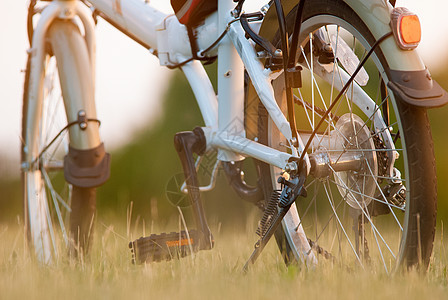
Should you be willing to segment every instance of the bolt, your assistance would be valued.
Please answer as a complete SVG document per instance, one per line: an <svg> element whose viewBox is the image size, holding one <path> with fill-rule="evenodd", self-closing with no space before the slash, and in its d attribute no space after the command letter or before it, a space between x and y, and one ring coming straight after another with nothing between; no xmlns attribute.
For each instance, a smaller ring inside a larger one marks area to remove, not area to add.
<svg viewBox="0 0 448 300"><path fill-rule="evenodd" d="M271 5L267 4L265 5L262 7L261 7L260 11L264 16L268 11L270 6Z"/></svg>
<svg viewBox="0 0 448 300"><path fill-rule="evenodd" d="M21 169L22 171L26 171L30 169L30 164L27 162L22 162L21 165Z"/></svg>
<svg viewBox="0 0 448 300"><path fill-rule="evenodd" d="M293 146L297 147L298 145L298 143L297 138L293 137L292 137L291 141Z"/></svg>
<svg viewBox="0 0 448 300"><path fill-rule="evenodd" d="M283 56L282 51L281 49L276 49L274 53L275 57L282 57Z"/></svg>
<svg viewBox="0 0 448 300"><path fill-rule="evenodd" d="M286 172L289 173L297 171L297 164L294 162L290 162L286 164L285 169Z"/></svg>
<svg viewBox="0 0 448 300"><path fill-rule="evenodd" d="M73 13L74 12L70 9L66 9L64 12L64 15L67 17L71 16Z"/></svg>
<svg viewBox="0 0 448 300"><path fill-rule="evenodd" d="M86 116L86 112L84 110L80 110L78 113L78 116L81 117L85 117Z"/></svg>
<svg viewBox="0 0 448 300"><path fill-rule="evenodd" d="M83 130L87 128L87 123L85 122L81 122L79 125L82 130L83 128Z"/></svg>
<svg viewBox="0 0 448 300"><path fill-rule="evenodd" d="M257 52L257 57L260 58L266 58L267 56L267 55L266 51L261 51Z"/></svg>

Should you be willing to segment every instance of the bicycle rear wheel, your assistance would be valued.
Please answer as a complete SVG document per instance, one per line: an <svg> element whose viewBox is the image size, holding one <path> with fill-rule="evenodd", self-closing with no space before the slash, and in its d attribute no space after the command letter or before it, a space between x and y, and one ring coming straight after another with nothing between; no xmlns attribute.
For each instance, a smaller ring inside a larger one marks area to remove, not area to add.
<svg viewBox="0 0 448 300"><path fill-rule="evenodd" d="M48 52L45 58L42 77L43 81L42 89L43 101L41 109L31 102L30 88L32 80L40 80L36 78L30 78L30 56L28 60L25 78L22 117L22 145L21 149L22 163L22 180L25 228L29 244L39 261L50 264L58 255L61 249L68 248L72 254L86 253L90 246L96 206L96 189L72 186L65 181L64 174L64 157L69 149L69 136L65 131L52 143L53 138L67 125L67 119L64 101L69 101L74 94L83 95L94 92L92 88L86 88L85 82L93 82L91 74L78 66L90 66L89 56L84 38L80 33L78 27L69 21L55 20L49 29L48 34Z"/></svg>
<svg viewBox="0 0 448 300"><path fill-rule="evenodd" d="M309 195L297 201L288 212L275 236L286 262L296 260L311 264L327 261L336 261L344 265L368 265L384 268L388 273L398 265L411 266L421 263L422 268L427 269L432 250L435 231L436 213L436 179L432 139L425 109L417 108L396 100L392 91L387 88L390 70L380 50L376 50L319 130L308 152L312 165L305 186ZM375 39L359 16L343 1L333 0L306 1L304 8L303 20L298 49L299 64L303 67L302 75L303 87L295 91L296 117L299 134L305 143L327 109L358 64L374 44ZM258 106L258 138L260 142L283 151L287 150L287 143L268 117L264 108ZM269 199L273 191L280 189L277 179L283 171L271 166L263 165L261 174L265 199ZM272 82L279 106L286 114L286 99L284 91L284 79L282 74ZM332 165L344 159L357 166L350 170L337 171ZM296 8L287 17L288 32L292 32ZM279 47L280 43L278 38L272 42ZM330 59L332 51L335 57Z"/></svg>

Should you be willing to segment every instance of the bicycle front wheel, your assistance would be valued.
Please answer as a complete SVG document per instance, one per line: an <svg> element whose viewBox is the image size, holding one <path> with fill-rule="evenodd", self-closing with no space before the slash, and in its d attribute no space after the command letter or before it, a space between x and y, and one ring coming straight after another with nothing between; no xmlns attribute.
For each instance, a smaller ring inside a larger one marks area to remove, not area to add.
<svg viewBox="0 0 448 300"><path fill-rule="evenodd" d="M311 264L335 261L347 266L359 265L384 268L388 273L398 265L413 266L420 262L423 269L428 266L434 240L436 216L436 179L432 139L426 111L399 101L388 87L390 70L381 51L377 50L369 59L317 132L308 151L311 164L311 172L305 184L308 196L296 201L282 222L282 229L275 234L286 261L297 260ZM327 109L375 42L374 37L358 15L344 1L332 0L314 0L305 3L297 55L302 71L302 88L294 91L298 132L305 144ZM263 143L283 151L288 151L287 142L268 118L264 109L259 106L258 119L258 139ZM278 168L264 165L261 176L267 200L275 190L281 189L276 179L283 173ZM273 83L277 102L286 114L286 103L284 78L281 74ZM297 6L287 17L288 32L292 32ZM278 38L271 42L279 48L280 43ZM350 165L344 168L343 162Z"/></svg>
<svg viewBox="0 0 448 300"><path fill-rule="evenodd" d="M96 189L72 186L65 181L64 174L64 158L69 148L69 135L64 131L56 140L52 141L67 124L67 118L65 104L69 105L71 97L75 94L82 95L93 93L93 89L86 86L85 82L92 82L92 72L87 72L78 66L91 66L85 40L79 31L78 27L69 21L55 20L49 29L48 34L48 52L43 63L42 88L39 92L44 96L41 108L31 101L30 88L33 80L41 80L37 78L31 78L30 56L28 60L25 79L22 118L22 179L25 227L30 247L36 255L37 259L44 263L51 263L62 249L68 248L73 254L86 253L90 246L96 205Z"/></svg>

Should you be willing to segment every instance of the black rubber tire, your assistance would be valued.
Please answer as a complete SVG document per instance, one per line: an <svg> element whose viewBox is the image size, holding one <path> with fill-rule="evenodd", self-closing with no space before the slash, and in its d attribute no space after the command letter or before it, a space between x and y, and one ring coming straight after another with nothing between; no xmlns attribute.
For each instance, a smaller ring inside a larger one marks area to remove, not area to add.
<svg viewBox="0 0 448 300"><path fill-rule="evenodd" d="M407 227L402 242L397 265L408 267L417 266L421 262L420 267L425 270L427 269L432 251L435 233L437 202L437 184L433 146L429 122L425 109L411 106L399 100L395 102L401 121L400 136L406 147L409 174L407 185L410 190L410 197L406 201L407 212L406 213L407 219L404 223ZM367 41L371 46L375 41L373 36L357 14L345 3L339 0L314 0L305 2L303 17L304 21L316 16L328 15L337 17L351 24ZM277 243L287 264L296 260L285 234L283 228L279 228L275 235ZM263 106L259 104L258 115L258 138L261 143L268 145L268 120L267 113ZM269 199L273 189L270 166L261 163L261 179L266 200ZM287 17L287 23L288 33L292 31L297 5ZM382 53L379 49L375 52L384 69L388 75L389 68ZM279 44L278 33L272 42L275 46ZM420 224L416 223L419 218Z"/></svg>
<svg viewBox="0 0 448 300"><path fill-rule="evenodd" d="M74 256L78 256L82 251L83 255L87 254L90 248L93 234L93 226L95 218L96 206L96 188L83 188L71 186L71 199L63 199L70 204L71 211L69 224L64 224L68 227L69 243L69 253ZM30 77L30 56L28 59L25 74L22 113L22 132L21 159L22 163L26 162L25 150L28 145L25 145L27 130L29 126L27 121ZM26 171L22 171L23 208L24 216L24 225L28 243L31 251L37 251L32 238L32 233L33 229L29 218L28 201L32 201L36 199L28 199L27 194ZM57 20L52 24L71 34L65 34L67 40L71 40L71 43L85 43L84 39L79 31L78 27L70 22ZM51 38L48 43L48 55L51 56L55 53L63 53L69 57L76 57L77 52L69 47L64 47L62 51L53 51L58 47L62 47L56 42L52 43ZM56 56L56 60L59 66L64 64L64 59ZM54 249L51 245L46 251L53 253ZM49 231L40 233L43 235L49 235ZM64 72L59 72L60 77L65 76ZM51 261L44 260L45 263L51 263ZM50 206L50 199L48 199L48 206ZM43 259L37 255L39 260ZM41 217L46 219L46 215ZM54 223L59 222L55 220Z"/></svg>

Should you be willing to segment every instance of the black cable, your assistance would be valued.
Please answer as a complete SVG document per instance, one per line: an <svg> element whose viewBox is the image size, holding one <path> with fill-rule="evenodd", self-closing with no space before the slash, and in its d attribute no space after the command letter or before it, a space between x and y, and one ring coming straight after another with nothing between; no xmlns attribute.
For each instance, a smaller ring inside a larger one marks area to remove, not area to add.
<svg viewBox="0 0 448 300"><path fill-rule="evenodd" d="M212 43L209 47L202 51L200 52L201 56L204 56L205 54L206 53L217 46L217 45L225 36L229 30L230 29L229 25L234 21L230 22L226 28L218 38L215 42Z"/></svg>
<svg viewBox="0 0 448 300"><path fill-rule="evenodd" d="M221 34L209 47L204 50L200 52L200 56L203 57L205 56L205 54L217 46L218 43L223 39L230 29L230 25L235 22L240 20L238 19L240 18L230 21L225 29ZM170 65L166 68L173 69L174 69L182 66L190 62L196 58L192 57L180 63L174 65ZM199 60L206 61L213 60L217 58L215 57L209 57L211 58L199 58Z"/></svg>
<svg viewBox="0 0 448 300"><path fill-rule="evenodd" d="M303 13L305 0L301 0L298 6L298 8L296 14L292 37L290 50L289 51L289 55L288 68L293 68L296 64L296 56L298 41L299 35L301 30L302 20Z"/></svg>
<svg viewBox="0 0 448 300"><path fill-rule="evenodd" d="M76 120L67 124L64 128L62 128L59 132L51 141L51 142L44 147L39 154L31 163L30 167L36 163L49 148L59 137L62 133L72 126L78 124L82 123L80 120ZM96 122L100 125L101 125L101 121L97 119L86 119L87 122Z"/></svg>
<svg viewBox="0 0 448 300"><path fill-rule="evenodd" d="M296 142L298 141L298 136L296 123L294 109L294 105L293 94L290 77L291 73L288 72L289 54L289 36L287 30L286 21L282 5L280 0L274 0L279 28L282 52L285 86L286 102L287 106L288 118L293 139L294 139L293 145L296 146ZM303 1L300 2L303 3Z"/></svg>

